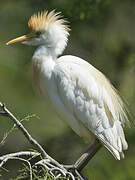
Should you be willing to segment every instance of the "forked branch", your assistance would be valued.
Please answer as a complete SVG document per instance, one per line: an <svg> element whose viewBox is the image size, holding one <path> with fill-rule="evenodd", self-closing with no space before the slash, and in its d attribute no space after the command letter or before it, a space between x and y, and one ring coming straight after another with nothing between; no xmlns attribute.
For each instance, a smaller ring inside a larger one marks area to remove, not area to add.
<svg viewBox="0 0 135 180"><path fill-rule="evenodd" d="M0 103L0 109L1 107L0 115L5 116L10 118L18 128L24 135L31 144L35 147L38 152L25 151L14 153L4 155L0 157L0 168L9 160L14 159L18 160L23 161L28 164L30 173L30 179L32 179L32 168L34 168L37 166L41 166L45 168L55 179L58 179L58 177L65 177L69 178L73 180L75 180L75 178L72 174L72 173L65 169L63 165L59 164L58 162L48 155L42 147L29 133L18 119L8 110L4 104ZM29 161L21 157L25 156L29 156L33 158L34 157L41 155L41 159L40 161L35 163L32 167Z"/></svg>
<svg viewBox="0 0 135 180"><path fill-rule="evenodd" d="M32 137L24 127L17 119L6 107L4 104L0 103L0 107L1 107L3 111L1 112L0 113L0 114L8 117L13 120L14 124L18 127L27 139L34 147L35 145L35 147L41 154L43 158L46 158L48 155L47 154L39 143L34 139Z"/></svg>
<svg viewBox="0 0 135 180"><path fill-rule="evenodd" d="M9 160L14 159L22 161L28 164L29 170L29 176L31 180L32 180L32 172L33 168L37 168L41 167L46 169L51 175L54 179L59 179L60 177L64 177L68 179L75 180L75 179L80 180L85 180L85 178L81 175L80 171L85 167L88 162L96 153L100 148L101 146L101 144L96 140L94 144L78 159L74 165L62 165L58 163L58 162L48 155L42 147L29 133L18 119L8 110L4 104L0 103L0 109L1 107L0 115L2 116L6 116L10 118L18 128L24 135L31 144L35 147L38 152L25 151L14 153L4 155L0 157L0 168L2 168L5 163ZM40 156L40 161L37 162L32 166L29 160L30 159L23 158L24 156L27 157L31 157L31 159L36 158L34 157Z"/></svg>

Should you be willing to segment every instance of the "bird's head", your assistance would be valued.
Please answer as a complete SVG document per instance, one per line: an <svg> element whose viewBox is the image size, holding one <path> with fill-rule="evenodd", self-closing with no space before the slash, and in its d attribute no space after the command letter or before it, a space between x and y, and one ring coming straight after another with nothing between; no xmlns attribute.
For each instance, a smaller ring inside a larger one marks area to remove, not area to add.
<svg viewBox="0 0 135 180"><path fill-rule="evenodd" d="M55 11L54 10L49 13L47 12L49 11L40 12L36 14L32 15L28 22L28 26L30 30L30 33L17 38L12 40L7 43L7 45L9 45L17 43L22 43L28 45L34 46L38 46L43 45L49 48L51 48L55 49L56 53L57 54L59 55L64 49L67 43L69 32L69 28L65 20L61 18L60 13L55 13Z"/></svg>

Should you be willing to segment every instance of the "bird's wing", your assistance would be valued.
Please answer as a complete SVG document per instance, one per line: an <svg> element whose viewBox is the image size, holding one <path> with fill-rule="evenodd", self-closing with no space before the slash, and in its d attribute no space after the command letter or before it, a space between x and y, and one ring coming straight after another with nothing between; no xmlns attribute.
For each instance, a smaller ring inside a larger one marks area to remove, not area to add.
<svg viewBox="0 0 135 180"><path fill-rule="evenodd" d="M120 98L116 93L109 82L101 72L100 72L91 65L79 58L72 56L64 56L59 58L57 64L55 68L55 75L57 83L58 94L69 113L71 113L75 118L78 121L89 131L96 136L107 149L118 159L120 159L120 154L123 155L122 150L127 149L127 145L124 134L121 124L124 120L122 119L120 122L120 118L122 118L126 116L122 106L122 102Z"/></svg>

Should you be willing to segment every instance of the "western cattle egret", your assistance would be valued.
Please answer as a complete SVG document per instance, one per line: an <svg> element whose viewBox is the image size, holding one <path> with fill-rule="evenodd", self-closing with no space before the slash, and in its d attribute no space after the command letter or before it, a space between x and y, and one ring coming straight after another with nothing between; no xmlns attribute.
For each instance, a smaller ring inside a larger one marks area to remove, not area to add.
<svg viewBox="0 0 135 180"><path fill-rule="evenodd" d="M116 91L109 81L100 71L84 60L78 57L69 55L59 57L57 56L61 55L67 44L69 32L69 28L65 20L61 18L60 13L55 13L55 11L49 12L45 11L34 15L32 15L28 23L28 26L30 30L30 33L10 41L7 43L8 45L20 42L27 45L38 46L32 58L34 82L39 91L51 104L60 117L65 120L78 135L89 142L96 140L108 149L116 159L124 158L123 150L127 150L128 146L126 141L122 126L129 122L125 111L124 104Z"/></svg>

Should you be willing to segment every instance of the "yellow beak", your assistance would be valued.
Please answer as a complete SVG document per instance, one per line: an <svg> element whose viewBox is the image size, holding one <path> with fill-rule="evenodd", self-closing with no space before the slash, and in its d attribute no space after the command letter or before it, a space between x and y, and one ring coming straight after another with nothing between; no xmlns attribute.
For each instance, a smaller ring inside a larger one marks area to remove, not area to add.
<svg viewBox="0 0 135 180"><path fill-rule="evenodd" d="M34 31L34 33L31 33L27 35L24 35L20 37L16 38L12 40L5 44L9 45L17 43L20 43L28 40L32 38L37 37L37 35Z"/></svg>

